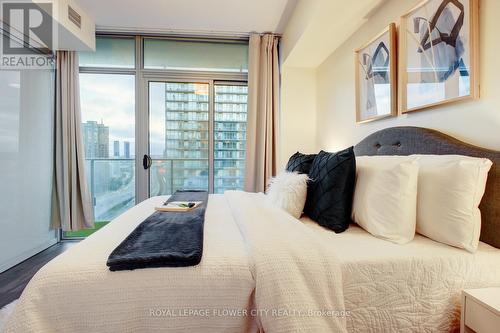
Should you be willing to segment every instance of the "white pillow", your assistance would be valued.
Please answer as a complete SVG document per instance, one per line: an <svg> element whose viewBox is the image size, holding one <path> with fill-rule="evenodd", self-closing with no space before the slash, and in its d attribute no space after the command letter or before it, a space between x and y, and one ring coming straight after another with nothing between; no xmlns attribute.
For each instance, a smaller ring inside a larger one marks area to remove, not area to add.
<svg viewBox="0 0 500 333"><path fill-rule="evenodd" d="M418 162L420 167L417 212L417 232L439 242L465 249L471 252L475 252L478 246L481 226L481 216L479 205L485 190L488 173L492 165L491 160L455 155L412 155L418 158Z"/></svg>
<svg viewBox="0 0 500 333"><path fill-rule="evenodd" d="M409 242L414 238L416 221L418 166L415 158L404 156L369 156L369 157L356 157L357 171L357 177L353 205L352 217L355 222L368 232L375 236L395 243L402 244Z"/></svg>
<svg viewBox="0 0 500 333"><path fill-rule="evenodd" d="M307 195L307 182L310 178L305 174L300 174L296 172L291 172L283 171L274 178L270 180L270 183L266 194L268 199L275 205L286 211L291 215L299 219L303 211Z"/></svg>

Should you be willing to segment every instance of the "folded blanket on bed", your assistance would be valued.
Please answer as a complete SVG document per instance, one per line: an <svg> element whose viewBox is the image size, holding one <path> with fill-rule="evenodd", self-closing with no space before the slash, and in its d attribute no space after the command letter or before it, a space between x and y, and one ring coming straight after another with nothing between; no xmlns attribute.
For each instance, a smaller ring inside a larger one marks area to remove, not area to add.
<svg viewBox="0 0 500 333"><path fill-rule="evenodd" d="M207 191L176 191L167 202L178 201L203 201L201 205L192 210L184 212L155 212L139 225L110 255L107 261L107 265L111 271L158 267L181 267L198 265L201 260L203 249L203 231L208 195Z"/></svg>

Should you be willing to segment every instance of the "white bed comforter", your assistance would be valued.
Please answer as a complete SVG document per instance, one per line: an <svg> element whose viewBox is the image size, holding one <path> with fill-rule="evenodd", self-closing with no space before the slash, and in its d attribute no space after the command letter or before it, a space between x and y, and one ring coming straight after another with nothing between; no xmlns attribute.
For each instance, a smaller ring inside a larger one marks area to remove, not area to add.
<svg viewBox="0 0 500 333"><path fill-rule="evenodd" d="M240 229L249 253L250 267L256 282L255 299L255 306L259 313L259 320L265 332L346 332L342 277L339 262L334 252L330 251L318 237L298 220L285 212L272 206L261 193L253 194L242 192L230 191L225 194L235 220Z"/></svg>
<svg viewBox="0 0 500 333"><path fill-rule="evenodd" d="M105 264L110 252L141 222L154 211L154 207L163 202L165 197L151 198L128 211L100 231L53 260L39 271L28 285L5 328L5 333L110 332L250 332L262 330L268 332L345 332L345 318L339 315L343 309L342 276L335 254L327 252L312 232L297 220L265 202L263 195L228 191L224 196L211 194L206 213L203 259L198 266L183 268L155 268L130 271L110 272Z"/></svg>
<svg viewBox="0 0 500 333"><path fill-rule="evenodd" d="M7 333L110 332L256 332L263 328L267 332L335 332L344 330L344 319L337 316L344 305L348 313L346 324L348 332L417 332L456 331L459 326L461 289L500 286L500 250L482 243L475 254L438 243L419 235L409 244L399 245L375 238L354 225L342 234L336 234L307 219L297 220L266 204L261 195L230 192L225 195L211 195L206 214L204 252L200 265L186 268L158 268L116 272L110 272L105 265L109 253L166 198L162 197L151 198L125 213L103 229L55 259L38 272L27 287L6 327Z"/></svg>
<svg viewBox="0 0 500 333"><path fill-rule="evenodd" d="M463 289L491 287L500 287L500 250L481 242L475 254L437 242L417 234L411 243L400 245L376 238L359 227L351 226L346 232L339 234L328 232L308 218L301 218L302 222L317 234L330 249L339 256L343 277L345 308L350 311L347 320L347 328L349 332L458 332L460 327L461 293Z"/></svg>

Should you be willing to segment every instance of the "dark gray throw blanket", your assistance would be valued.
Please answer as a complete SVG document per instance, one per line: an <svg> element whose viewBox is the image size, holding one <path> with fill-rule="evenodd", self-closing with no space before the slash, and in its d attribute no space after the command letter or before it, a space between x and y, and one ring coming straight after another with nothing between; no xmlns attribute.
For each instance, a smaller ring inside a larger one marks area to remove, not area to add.
<svg viewBox="0 0 500 333"><path fill-rule="evenodd" d="M190 211L184 212L155 212L139 225L109 256L107 265L111 271L128 270L156 267L181 267L198 265L201 260L203 248L203 233L206 208L209 194L205 191L179 190L172 195L167 202L178 201L203 201L201 205Z"/></svg>

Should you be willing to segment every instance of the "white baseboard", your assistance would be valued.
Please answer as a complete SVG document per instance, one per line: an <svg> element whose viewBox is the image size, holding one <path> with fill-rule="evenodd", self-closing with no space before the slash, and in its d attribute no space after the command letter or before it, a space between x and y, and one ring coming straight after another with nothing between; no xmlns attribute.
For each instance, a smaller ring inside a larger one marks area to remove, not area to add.
<svg viewBox="0 0 500 333"><path fill-rule="evenodd" d="M1 263L0 264L0 273L1 273L24 261L25 260L40 252L57 243L58 242L57 238L54 238L50 240L42 243L37 246L36 247L29 250L25 251L19 255L5 262Z"/></svg>

